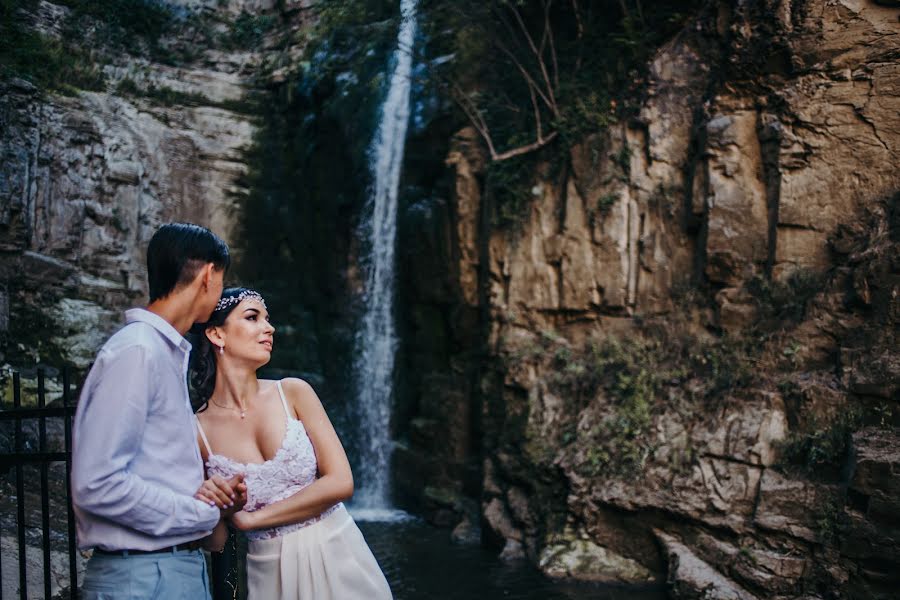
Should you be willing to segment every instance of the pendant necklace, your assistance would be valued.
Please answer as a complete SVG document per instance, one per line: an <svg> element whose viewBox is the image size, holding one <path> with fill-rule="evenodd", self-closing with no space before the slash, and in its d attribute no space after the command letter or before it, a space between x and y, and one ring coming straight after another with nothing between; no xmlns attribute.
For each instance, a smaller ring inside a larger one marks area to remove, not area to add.
<svg viewBox="0 0 900 600"><path fill-rule="evenodd" d="M210 402L223 409L230 410L234 410L239 411L240 417L241 419L245 419L246 413L246 409L244 408L227 407L219 404L210 398Z"/></svg>

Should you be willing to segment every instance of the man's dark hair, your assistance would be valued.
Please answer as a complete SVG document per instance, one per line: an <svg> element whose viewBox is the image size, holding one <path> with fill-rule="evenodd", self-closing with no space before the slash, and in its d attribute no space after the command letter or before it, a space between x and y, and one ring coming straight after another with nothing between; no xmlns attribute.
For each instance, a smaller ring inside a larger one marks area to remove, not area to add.
<svg viewBox="0 0 900 600"><path fill-rule="evenodd" d="M227 244L207 228L189 223L172 223L163 226L154 234L149 243L147 253L147 260L150 302L167 296L180 285L190 283L202 267L211 262L218 270L227 270L230 264L230 257Z"/></svg>

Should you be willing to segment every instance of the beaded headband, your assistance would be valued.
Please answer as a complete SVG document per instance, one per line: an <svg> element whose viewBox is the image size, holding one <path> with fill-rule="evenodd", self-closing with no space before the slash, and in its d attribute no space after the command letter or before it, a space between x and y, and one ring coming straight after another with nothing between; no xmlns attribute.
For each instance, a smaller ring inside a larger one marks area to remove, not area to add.
<svg viewBox="0 0 900 600"><path fill-rule="evenodd" d="M247 299L251 299L260 302L263 306L267 308L264 299L258 292L251 290L244 290L236 296L224 297L219 300L214 310L216 312L237 304Z"/></svg>

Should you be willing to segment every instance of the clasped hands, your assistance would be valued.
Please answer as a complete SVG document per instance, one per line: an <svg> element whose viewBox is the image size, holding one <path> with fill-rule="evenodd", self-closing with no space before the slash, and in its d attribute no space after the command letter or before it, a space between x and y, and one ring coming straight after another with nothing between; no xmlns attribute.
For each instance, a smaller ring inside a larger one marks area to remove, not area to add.
<svg viewBox="0 0 900 600"><path fill-rule="evenodd" d="M242 530L251 528L249 521L249 513L242 511L248 499L246 485L243 474L239 474L227 480L217 475L215 475L204 481L195 494L195 498L220 509L222 517L230 518L235 527Z"/></svg>

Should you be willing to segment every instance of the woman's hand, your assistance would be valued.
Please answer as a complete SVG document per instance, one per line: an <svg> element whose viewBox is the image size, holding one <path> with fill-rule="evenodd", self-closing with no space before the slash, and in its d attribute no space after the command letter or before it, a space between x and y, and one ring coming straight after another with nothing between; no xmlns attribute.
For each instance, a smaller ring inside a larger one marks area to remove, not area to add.
<svg viewBox="0 0 900 600"><path fill-rule="evenodd" d="M202 484L195 494L195 498L214 506L227 513L241 509L246 501L246 486L243 482L243 475L238 475L228 481L217 475L213 475Z"/></svg>
<svg viewBox="0 0 900 600"><path fill-rule="evenodd" d="M259 528L255 525L258 520L255 512L250 512L242 510L232 514L229 518L233 526L240 531L249 531Z"/></svg>

